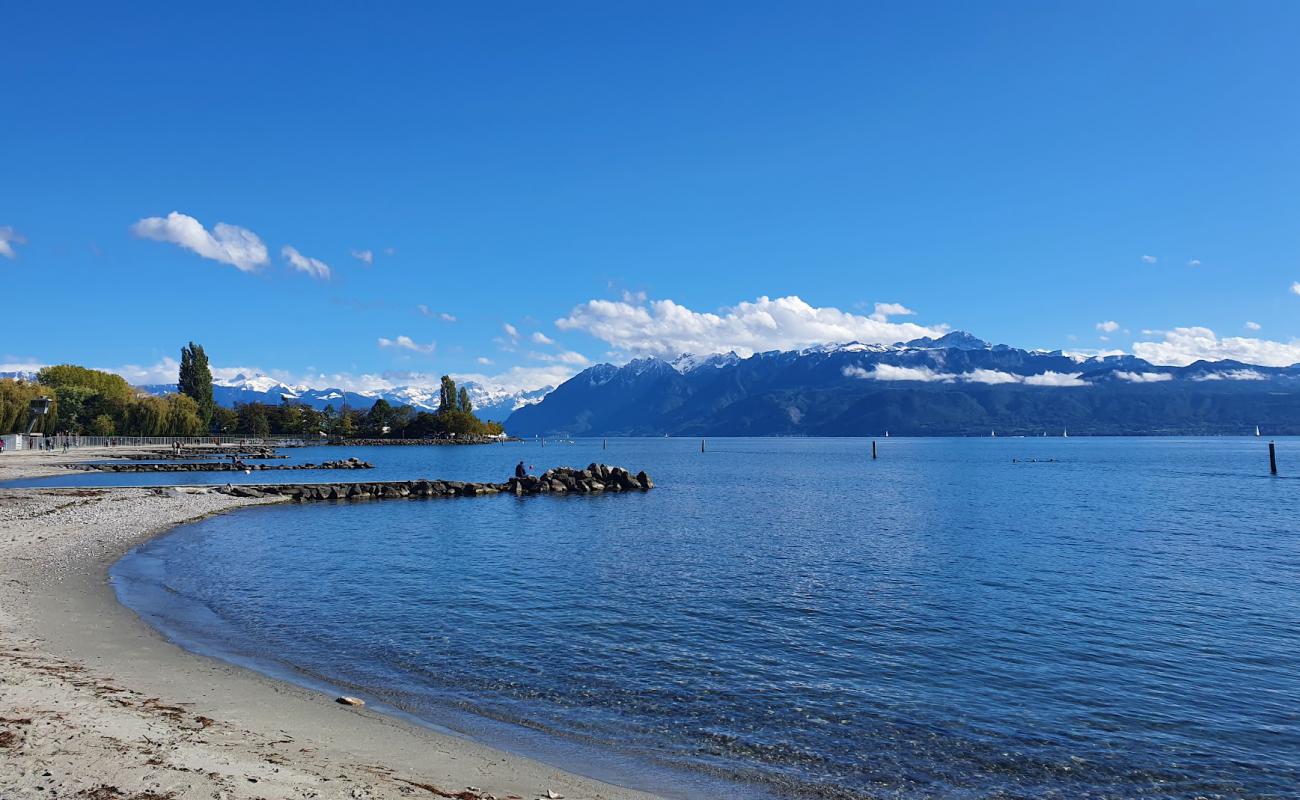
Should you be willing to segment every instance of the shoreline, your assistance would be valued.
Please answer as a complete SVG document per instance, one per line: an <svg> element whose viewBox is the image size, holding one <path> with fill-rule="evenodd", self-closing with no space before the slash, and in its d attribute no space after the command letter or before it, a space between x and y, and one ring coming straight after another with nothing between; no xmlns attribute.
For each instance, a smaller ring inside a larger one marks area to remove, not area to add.
<svg viewBox="0 0 1300 800"><path fill-rule="evenodd" d="M94 489L0 489L0 764L0 789L5 797L69 796L99 790L102 797L168 796L176 798L404 797L519 798L548 797L548 792L571 798L649 800L653 795L600 782L370 709L340 706L332 696L180 648L118 601L107 570L132 548L186 522L248 506L284 502L277 498L236 498L207 489ZM0 458L0 480L60 473L60 457L46 453L37 458ZM67 460L85 460L87 451L68 453Z"/></svg>

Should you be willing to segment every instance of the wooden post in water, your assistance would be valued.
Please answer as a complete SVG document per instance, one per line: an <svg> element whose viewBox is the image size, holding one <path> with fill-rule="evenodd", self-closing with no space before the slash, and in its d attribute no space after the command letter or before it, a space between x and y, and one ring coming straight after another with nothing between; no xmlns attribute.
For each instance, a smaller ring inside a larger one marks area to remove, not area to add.
<svg viewBox="0 0 1300 800"><path fill-rule="evenodd" d="M607 448L607 440L603 438L602 443L602 450L608 449Z"/></svg>
<svg viewBox="0 0 1300 800"><path fill-rule="evenodd" d="M1273 476L1278 474L1275 443L1271 440L1269 443L1269 449L1270 471Z"/></svg>
<svg viewBox="0 0 1300 800"><path fill-rule="evenodd" d="M700 452L703 453L705 452L705 440L703 439L702 438L700 448Z"/></svg>
<svg viewBox="0 0 1300 800"><path fill-rule="evenodd" d="M877 444L876 440L872 440L872 458L874 461L877 457Z"/></svg>

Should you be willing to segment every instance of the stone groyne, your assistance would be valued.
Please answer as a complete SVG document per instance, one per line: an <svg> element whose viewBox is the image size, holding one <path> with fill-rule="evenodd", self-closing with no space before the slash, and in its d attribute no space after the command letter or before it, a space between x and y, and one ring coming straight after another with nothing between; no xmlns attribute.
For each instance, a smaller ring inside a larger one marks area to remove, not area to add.
<svg viewBox="0 0 1300 800"><path fill-rule="evenodd" d="M489 436L468 435L464 436L413 439L391 438L365 438L331 439L327 444L337 446L441 446L493 444L499 444L503 442L518 442L523 440L516 437L499 438Z"/></svg>
<svg viewBox="0 0 1300 800"><path fill-rule="evenodd" d="M503 483L483 483L426 479L364 483L227 485L216 490L233 496L254 498L280 495L300 501L389 499L449 497L469 497L492 494L509 493L520 496L544 494L586 494L631 491L649 491L655 484L643 470L635 475L624 468L593 464L582 470L565 467L551 469L539 476L513 477Z"/></svg>
<svg viewBox="0 0 1300 800"><path fill-rule="evenodd" d="M326 461L319 464L310 463L289 465L267 464L252 464L236 461L228 463L216 462L182 463L160 463L156 464L132 463L68 464L64 467L71 470L131 473L202 472L218 472L222 471L239 472L262 471L303 470L337 470L372 469L373 465L353 457L345 460Z"/></svg>

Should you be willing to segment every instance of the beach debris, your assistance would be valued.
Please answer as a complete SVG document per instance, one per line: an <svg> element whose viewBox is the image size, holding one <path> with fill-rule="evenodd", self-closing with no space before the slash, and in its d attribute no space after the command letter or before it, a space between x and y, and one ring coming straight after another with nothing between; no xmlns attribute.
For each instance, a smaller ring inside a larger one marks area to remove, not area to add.
<svg viewBox="0 0 1300 800"><path fill-rule="evenodd" d="M365 706L365 701L359 698L351 696L340 696L334 701L339 704L351 706Z"/></svg>
<svg viewBox="0 0 1300 800"><path fill-rule="evenodd" d="M543 796L549 800L563 800L563 795L556 792L550 789L547 789Z"/></svg>

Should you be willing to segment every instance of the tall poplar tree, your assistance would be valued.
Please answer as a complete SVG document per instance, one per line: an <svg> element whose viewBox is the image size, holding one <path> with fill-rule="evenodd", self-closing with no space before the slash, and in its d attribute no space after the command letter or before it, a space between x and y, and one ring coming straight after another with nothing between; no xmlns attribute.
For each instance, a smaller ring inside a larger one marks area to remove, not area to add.
<svg viewBox="0 0 1300 800"><path fill-rule="evenodd" d="M459 410L467 414L472 414L472 403L470 399L466 388L463 386L459 388L458 401Z"/></svg>
<svg viewBox="0 0 1300 800"><path fill-rule="evenodd" d="M458 401L455 381L447 375L441 377L440 400L438 412L444 414L457 410Z"/></svg>
<svg viewBox="0 0 1300 800"><path fill-rule="evenodd" d="M198 404L198 413L204 430L210 429L215 407L212 377L208 359L202 347L190 341L188 346L182 348L178 382L179 391L193 399Z"/></svg>

